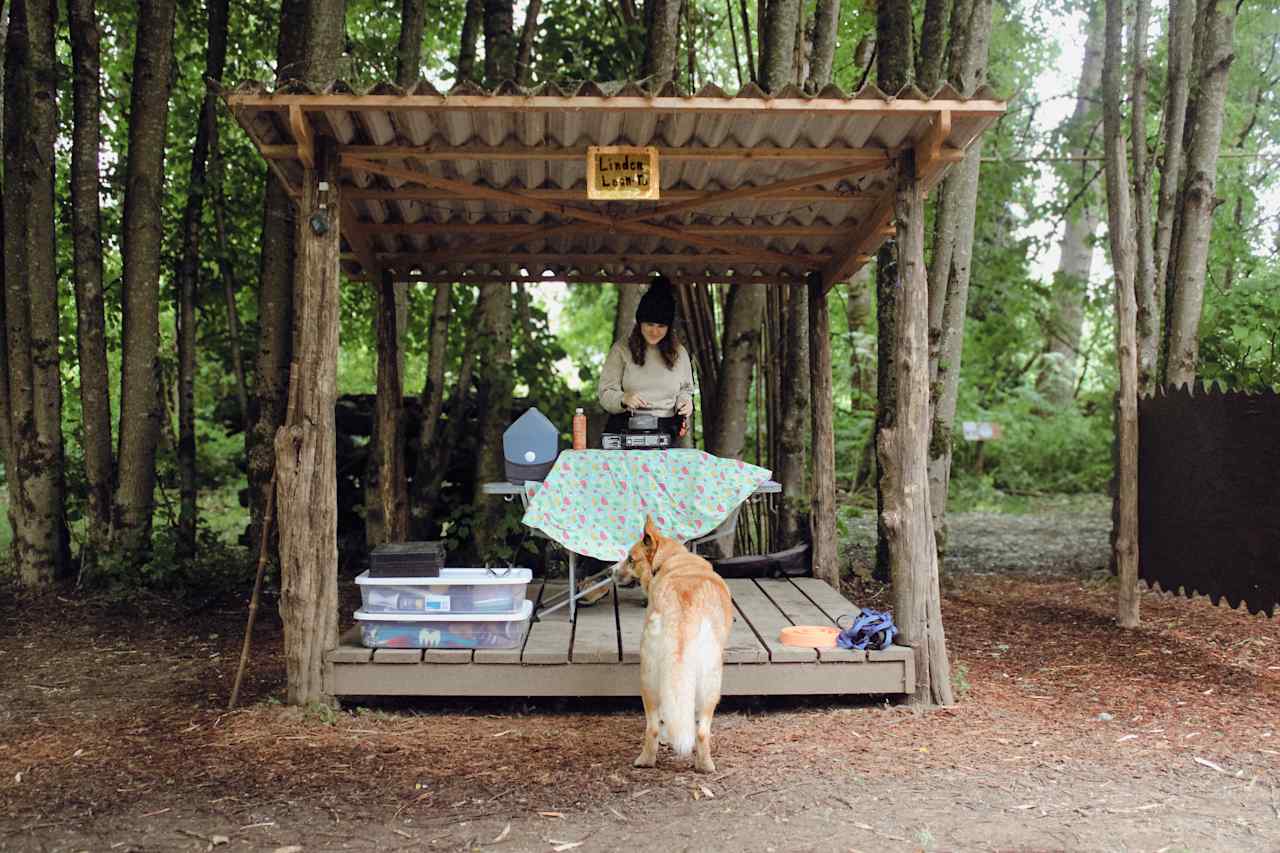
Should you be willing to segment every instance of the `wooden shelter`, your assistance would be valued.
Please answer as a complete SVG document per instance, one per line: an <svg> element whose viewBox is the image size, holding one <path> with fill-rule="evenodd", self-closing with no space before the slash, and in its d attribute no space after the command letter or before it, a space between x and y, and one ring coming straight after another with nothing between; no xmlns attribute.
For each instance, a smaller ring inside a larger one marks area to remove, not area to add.
<svg viewBox="0 0 1280 853"><path fill-rule="evenodd" d="M384 83L360 95L338 82L319 91L294 83L272 91L250 84L222 94L227 105L299 208L294 312L295 342L287 420L276 440L285 629L304 637L288 660L291 701L310 701L324 694L325 653L336 646L336 586L332 461L339 277L373 283L387 296L394 282L508 283L513 282L626 283L661 272L677 282L806 286L823 307L827 290L855 273L895 231L912 254L902 266L905 309L923 334L923 198L1005 107L985 90L965 99L946 86L931 98L911 88L892 98L870 86L851 96L831 86L812 98L791 87L770 97L751 84L733 97L712 86L685 97L670 87L652 94L633 84L584 84L571 93L549 85L529 92L508 84L491 93L466 84L443 94L424 82L409 91ZM810 333L814 386L813 516L831 522L814 531L814 564L834 567L834 467L830 344L826 310L811 311ZM588 146L653 146L660 162L659 200L590 201L585 188ZM380 405L399 405L398 358L379 359ZM928 435L927 364L907 357L906 370L924 375L925 403L915 394L911 415ZM906 501L904 525L929 508ZM832 693L883 688L878 680L872 687L832 684ZM926 448L910 449L923 472ZM765 636L757 633L765 657L774 653ZM379 334L391 338L389 323L379 323ZM624 642L618 638L618 664L623 664Z"/></svg>

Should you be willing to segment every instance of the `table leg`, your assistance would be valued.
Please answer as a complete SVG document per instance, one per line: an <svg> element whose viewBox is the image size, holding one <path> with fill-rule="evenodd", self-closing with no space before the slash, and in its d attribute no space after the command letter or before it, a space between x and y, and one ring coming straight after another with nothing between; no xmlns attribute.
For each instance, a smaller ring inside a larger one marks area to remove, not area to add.
<svg viewBox="0 0 1280 853"><path fill-rule="evenodd" d="M576 553L570 549L568 559L569 587L569 616L571 624L575 622L576 616L576 601L577 597L576 582Z"/></svg>

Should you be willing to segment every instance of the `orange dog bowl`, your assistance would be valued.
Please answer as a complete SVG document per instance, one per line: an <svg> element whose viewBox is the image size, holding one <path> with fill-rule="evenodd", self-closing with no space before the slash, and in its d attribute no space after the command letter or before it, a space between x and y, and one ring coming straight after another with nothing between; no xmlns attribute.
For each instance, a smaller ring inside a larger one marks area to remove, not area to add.
<svg viewBox="0 0 1280 853"><path fill-rule="evenodd" d="M820 648L834 648L841 629L831 626L791 626L781 630L779 639L784 645L801 647Z"/></svg>

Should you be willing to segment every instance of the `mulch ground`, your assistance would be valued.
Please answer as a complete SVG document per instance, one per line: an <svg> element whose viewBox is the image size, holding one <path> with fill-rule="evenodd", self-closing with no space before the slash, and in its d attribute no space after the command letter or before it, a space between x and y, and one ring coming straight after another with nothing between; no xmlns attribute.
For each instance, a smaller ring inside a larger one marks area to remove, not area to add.
<svg viewBox="0 0 1280 853"><path fill-rule="evenodd" d="M875 701L797 700L726 701L716 719L716 776L699 777L670 759L658 774L629 767L642 730L637 702L386 702L334 712L283 707L279 627L269 613L255 636L255 655L241 710L223 711L238 656L242 611L183 613L163 601L130 610L72 597L0 604L0 795L0 849L208 849L223 842L276 850L284 839L314 850L350 846L353 842L423 844L431 833L466 850L486 843L467 828L507 825L506 849L549 849L575 841L528 828L608 811L618 816L616 831L636 831L634 821L705 800L751 807L794 786L850 805L867 791L928 790L931 779L965 780L949 803L986 786L1016 823L1047 801L1012 804L1026 779L1141 792L1149 780L1166 776L1269 790L1275 822L1268 824L1264 799L1248 825L1264 849L1280 849L1280 632L1276 621L1174 596L1144 594L1141 628L1122 632L1113 624L1113 589L1075 577L967 574L947 586L944 615L959 703L924 713ZM934 836L909 837L850 818L852 825L913 847L929 847ZM1081 788L1068 797L1072 809L1089 818L1090 792ZM1156 812L1173 795L1128 807ZM842 837L835 849L860 849ZM990 809L981 796L968 809ZM270 834L290 825L292 836Z"/></svg>

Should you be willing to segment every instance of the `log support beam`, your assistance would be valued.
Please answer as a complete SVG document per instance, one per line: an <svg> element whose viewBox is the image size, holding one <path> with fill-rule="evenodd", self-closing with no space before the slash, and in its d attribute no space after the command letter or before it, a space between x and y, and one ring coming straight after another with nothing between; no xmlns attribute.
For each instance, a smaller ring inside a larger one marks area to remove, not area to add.
<svg viewBox="0 0 1280 853"><path fill-rule="evenodd" d="M339 325L339 208L336 145L326 136L317 141L315 167L305 171L297 227L294 288L293 349L286 416L274 439L276 459L276 492L281 570L280 612L283 620L288 702L297 706L331 701L323 692L324 654L337 645L337 563L336 448L335 413Z"/></svg>
<svg viewBox="0 0 1280 853"><path fill-rule="evenodd" d="M404 464L405 452L405 437L403 403L403 378L400 371L399 337L396 326L395 279L390 271L383 270L378 284L375 329L377 344L377 385L374 439L376 452L370 464L376 466L377 517L374 521L370 545L406 541L408 527L407 481Z"/></svg>
<svg viewBox="0 0 1280 853"><path fill-rule="evenodd" d="M813 573L839 591L840 579L836 517L833 375L830 324L826 293L827 289L820 273L814 272L808 275L806 285L809 291L809 344L810 360L812 459L813 468L810 483L811 556Z"/></svg>
<svg viewBox="0 0 1280 853"><path fill-rule="evenodd" d="M879 434L877 451L882 473L883 505L881 519L889 553L894 597L894 615L903 642L913 648L917 669L915 704L954 703L941 614L937 553L932 524L927 467L931 424L930 413L927 274L924 259L924 196L912 153L902 158L896 184L895 205L898 288L895 322L895 376L897 393Z"/></svg>

